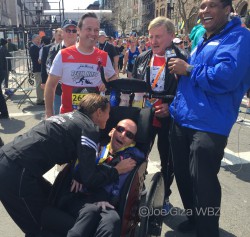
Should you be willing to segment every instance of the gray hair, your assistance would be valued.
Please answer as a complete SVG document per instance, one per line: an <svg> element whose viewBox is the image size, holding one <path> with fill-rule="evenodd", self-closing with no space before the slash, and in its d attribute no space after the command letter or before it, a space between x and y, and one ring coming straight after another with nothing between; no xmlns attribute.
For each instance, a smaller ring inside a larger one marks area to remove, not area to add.
<svg viewBox="0 0 250 237"><path fill-rule="evenodd" d="M149 30L156 27L164 26L166 29L168 33L175 33L175 27L172 21L168 18L161 16L160 16L156 18L151 21L148 27L148 31Z"/></svg>

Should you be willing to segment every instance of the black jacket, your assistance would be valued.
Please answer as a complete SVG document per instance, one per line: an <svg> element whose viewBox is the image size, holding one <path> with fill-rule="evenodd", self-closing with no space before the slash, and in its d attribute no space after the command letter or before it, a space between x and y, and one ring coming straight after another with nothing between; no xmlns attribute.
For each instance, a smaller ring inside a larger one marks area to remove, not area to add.
<svg viewBox="0 0 250 237"><path fill-rule="evenodd" d="M63 48L65 48L65 46L62 46L62 43L58 44L55 44L51 46L49 50L48 55L46 62L47 70L49 70L52 64L55 57L59 51L60 50ZM57 85L55 93L60 96L61 96L62 92L61 85L59 82L58 85Z"/></svg>
<svg viewBox="0 0 250 237"><path fill-rule="evenodd" d="M79 161L79 167L80 181L85 187L92 188L97 188L118 180L119 176L117 170L109 166L96 166L96 155L99 138L99 129L88 116L87 116L78 111L51 117L41 122L26 133L15 138L13 142L7 144L1 148L2 150L8 158L18 163L35 176L40 177L53 167L56 164L62 164L69 163L78 159Z"/></svg>
<svg viewBox="0 0 250 237"><path fill-rule="evenodd" d="M144 80L146 72L147 67L149 64L152 56L153 54L151 49L140 54L137 58L133 68L132 76L137 79ZM178 79L177 81L174 75L169 73L169 70L167 66L165 68L165 84L164 89L167 93L169 95L175 95L177 87ZM186 58L181 52L179 48L173 45L172 44L172 48L175 52L177 58L180 58L186 61L187 60Z"/></svg>
<svg viewBox="0 0 250 237"><path fill-rule="evenodd" d="M46 62L48 57L49 51L51 47L52 46L55 44L48 44L50 45L45 45L43 48L41 62L41 73L42 83L45 84L47 80L48 76L47 70L47 66Z"/></svg>
<svg viewBox="0 0 250 237"><path fill-rule="evenodd" d="M36 46L38 45L32 44L29 50L29 52L31 59L33 67L32 70L33 73L37 72L41 72L41 64L38 63L39 55L40 47Z"/></svg>
<svg viewBox="0 0 250 237"><path fill-rule="evenodd" d="M10 57L12 56L8 51L5 45L4 46L0 46L0 73L2 73L4 71L11 71L11 61L12 60L8 59L8 65L7 62L6 57Z"/></svg>

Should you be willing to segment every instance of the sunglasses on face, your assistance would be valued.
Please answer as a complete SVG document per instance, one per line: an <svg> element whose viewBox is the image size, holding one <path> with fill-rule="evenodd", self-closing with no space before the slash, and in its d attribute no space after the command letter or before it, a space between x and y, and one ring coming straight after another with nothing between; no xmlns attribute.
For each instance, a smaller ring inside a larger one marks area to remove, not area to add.
<svg viewBox="0 0 250 237"><path fill-rule="evenodd" d="M132 140L135 138L135 134L131 133L133 132L128 131L122 126L118 126L120 125L116 126L115 130L116 128L116 132L117 131L120 133L124 133L122 132L126 131L125 136L126 134L126 137Z"/></svg>
<svg viewBox="0 0 250 237"><path fill-rule="evenodd" d="M77 33L77 30L75 29L70 30L72 29L66 29L65 32L68 33L72 33L70 32L75 33Z"/></svg>

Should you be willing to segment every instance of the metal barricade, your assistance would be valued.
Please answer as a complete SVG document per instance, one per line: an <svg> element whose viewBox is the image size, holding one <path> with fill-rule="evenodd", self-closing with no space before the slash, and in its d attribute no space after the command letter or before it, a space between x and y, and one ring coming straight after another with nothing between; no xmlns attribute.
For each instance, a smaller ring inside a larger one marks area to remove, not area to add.
<svg viewBox="0 0 250 237"><path fill-rule="evenodd" d="M23 94L19 100L18 105L19 109L23 103L27 100L28 100L33 104L34 104L30 97L31 92L35 89L34 85L34 81L32 78L32 73L30 69L30 57L26 56L23 52L17 52L16 51L13 57L6 57L7 63L7 64L11 63L11 70L9 73L8 86L7 91L7 95L6 100L10 98L11 96L17 92L21 92Z"/></svg>

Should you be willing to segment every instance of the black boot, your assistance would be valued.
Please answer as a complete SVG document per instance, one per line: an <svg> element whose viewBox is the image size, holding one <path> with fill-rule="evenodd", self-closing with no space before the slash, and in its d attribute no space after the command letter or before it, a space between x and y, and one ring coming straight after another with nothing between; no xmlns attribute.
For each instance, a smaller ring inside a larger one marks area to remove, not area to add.
<svg viewBox="0 0 250 237"><path fill-rule="evenodd" d="M5 99L2 93L2 91L0 88L0 110L1 114L0 115L0 119L8 119L9 117L8 111Z"/></svg>

